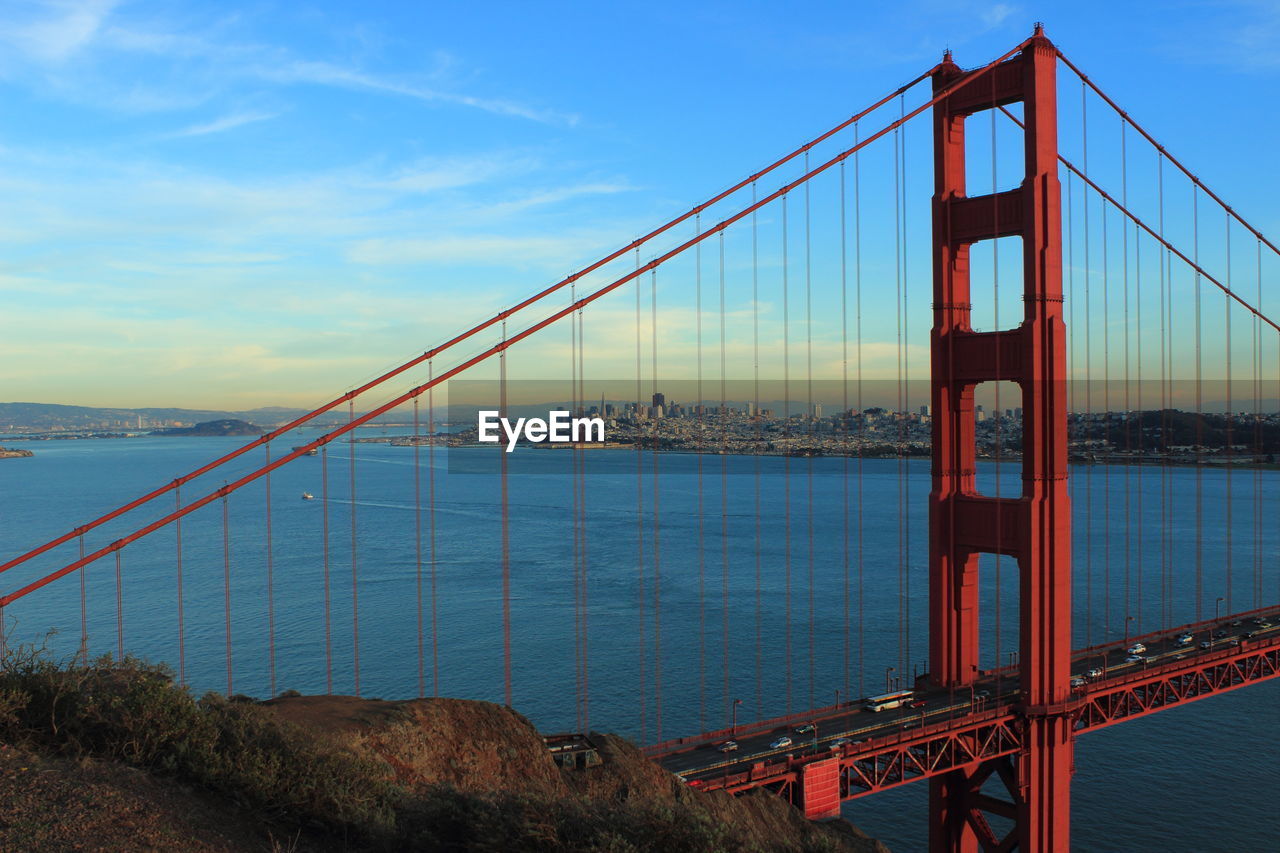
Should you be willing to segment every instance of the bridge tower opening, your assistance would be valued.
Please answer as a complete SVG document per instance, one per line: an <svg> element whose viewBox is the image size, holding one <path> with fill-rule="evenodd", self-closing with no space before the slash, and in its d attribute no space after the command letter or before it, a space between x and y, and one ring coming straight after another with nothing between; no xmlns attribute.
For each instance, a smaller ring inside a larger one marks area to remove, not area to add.
<svg viewBox="0 0 1280 853"><path fill-rule="evenodd" d="M1070 507L1067 476L1066 338L1063 310L1060 188L1057 155L1056 50L1037 24L1035 35L1020 53L967 84L949 52L933 74L934 92L957 87L934 106L935 195L933 201L934 325L932 335L933 468L930 501L930 674L939 686L966 689L979 679L978 566L982 552L1014 556L1020 568L1020 689L1023 746L1016 758L975 763L931 780L930 847L934 853L969 853L980 850L1064 851L1069 849L1070 780L1072 771L1071 694ZM1023 393L1022 495L996 498L977 493L973 390L980 382L1017 382ZM986 195L965 194L965 121L972 114L1021 101L1025 118L1025 177L1017 188ZM969 258L973 243L1011 236L1022 237L1024 316L1017 327L976 333L971 326ZM1013 829L997 838L987 815L1013 820ZM993 776L1000 779L1008 796L1004 800L981 790Z"/></svg>

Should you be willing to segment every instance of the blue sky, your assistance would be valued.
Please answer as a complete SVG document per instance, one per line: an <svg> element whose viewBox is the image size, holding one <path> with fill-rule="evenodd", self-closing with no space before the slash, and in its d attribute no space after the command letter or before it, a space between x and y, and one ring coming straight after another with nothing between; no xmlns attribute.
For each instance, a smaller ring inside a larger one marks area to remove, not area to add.
<svg viewBox="0 0 1280 853"><path fill-rule="evenodd" d="M90 405L225 407L317 403L597 257L763 165L932 65L948 45L963 65L977 65L1009 49L1041 19L1058 45L1266 233L1280 233L1276 167L1267 165L1280 126L1271 105L1280 73L1280 6L1272 2L1054 3L387 3L10 2L0 20L0 398ZM681 294L663 301L661 335L676 362L693 333ZM627 311L625 300L596 314L587 336L604 366ZM928 250L919 240L909 251L914 304L928 304ZM927 187L928 151L916 140L906 161ZM886 370L895 342L869 333L865 344ZM564 330L554 347L531 348L528 360L568 358ZM815 354L820 372L837 358L820 340ZM756 302L775 325L779 307ZM633 353L615 368L635 370Z"/></svg>

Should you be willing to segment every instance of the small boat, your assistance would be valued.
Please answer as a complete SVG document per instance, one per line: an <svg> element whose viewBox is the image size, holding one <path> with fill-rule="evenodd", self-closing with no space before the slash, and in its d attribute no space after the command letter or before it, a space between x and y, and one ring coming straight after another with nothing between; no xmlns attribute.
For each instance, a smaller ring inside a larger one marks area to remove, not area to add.
<svg viewBox="0 0 1280 853"><path fill-rule="evenodd" d="M304 491L301 496L303 500L313 500L314 496L310 493Z"/></svg>
<svg viewBox="0 0 1280 853"><path fill-rule="evenodd" d="M309 456L314 456L318 455L318 448L312 448L305 451L304 455ZM302 451L305 445L301 446L296 446L291 449L294 451Z"/></svg>

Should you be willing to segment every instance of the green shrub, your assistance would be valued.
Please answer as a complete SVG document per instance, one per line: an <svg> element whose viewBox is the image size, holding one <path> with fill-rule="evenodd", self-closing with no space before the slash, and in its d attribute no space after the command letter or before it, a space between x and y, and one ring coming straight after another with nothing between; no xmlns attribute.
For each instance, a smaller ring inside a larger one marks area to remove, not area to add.
<svg viewBox="0 0 1280 853"><path fill-rule="evenodd" d="M55 663L40 651L27 647L7 652L0 662L0 736L9 742L37 745L58 753L120 760L214 790L270 817L377 838L392 831L402 790L386 779L386 769L274 717L271 711L251 702L231 701L212 693L196 701L185 688L175 685L168 670L134 659Z"/></svg>

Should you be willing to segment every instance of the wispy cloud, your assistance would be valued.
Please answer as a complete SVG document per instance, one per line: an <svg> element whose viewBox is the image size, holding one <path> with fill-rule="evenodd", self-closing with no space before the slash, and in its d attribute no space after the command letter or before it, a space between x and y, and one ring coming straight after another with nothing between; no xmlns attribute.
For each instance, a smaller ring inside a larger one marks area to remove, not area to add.
<svg viewBox="0 0 1280 853"><path fill-rule="evenodd" d="M269 120L277 117L280 113L252 112L240 112L226 115L209 122L195 124L174 132L169 136L177 138L201 136L223 132L249 124Z"/></svg>
<svg viewBox="0 0 1280 853"><path fill-rule="evenodd" d="M33 14L24 20L19 9L7 8L5 13L11 22L8 26L0 27L0 41L27 56L43 62L58 63L65 61L90 44L101 32L104 22L118 4L116 0L51 0L51 2L24 4Z"/></svg>
<svg viewBox="0 0 1280 853"><path fill-rule="evenodd" d="M500 217L514 215L538 207L556 204L579 197L597 195L608 195L630 191L634 188L626 184L598 182L562 187L535 193L520 199L493 204L486 208L489 214Z"/></svg>
<svg viewBox="0 0 1280 853"><path fill-rule="evenodd" d="M226 95L246 85L319 86L407 98L423 103L474 109L498 115L564 126L577 125L580 117L573 113L533 106L508 98L461 91L449 84L461 60L443 52L428 50L424 67L374 71L350 56L320 58L301 55L292 48L239 35L236 17L218 18L188 10L184 19L167 21L133 15L116 0L37 0L25 4L26 14L9 14L8 20L0 20L0 46L7 47L9 57L0 57L0 75L22 79L73 102L126 112L188 108L210 97L210 92ZM124 58L156 60L168 63L163 82L158 82ZM204 133L229 129L215 123ZM199 94L194 100L180 93L190 90Z"/></svg>
<svg viewBox="0 0 1280 853"><path fill-rule="evenodd" d="M987 28L992 29L998 27L1018 11L1016 7L1003 3L997 3L986 9L981 12L981 17L983 22Z"/></svg>
<svg viewBox="0 0 1280 853"><path fill-rule="evenodd" d="M472 265L523 267L533 264L554 263L562 265L566 259L580 257L587 248L605 245L598 236L556 234L551 235L455 234L428 238L376 238L356 242L346 253L347 258L355 263L375 265L436 264L466 263Z"/></svg>
<svg viewBox="0 0 1280 853"><path fill-rule="evenodd" d="M321 85L398 95L421 101L466 106L501 115L518 117L541 122L575 125L580 121L578 115L534 108L509 100L480 97L441 90L388 76L375 74L326 62L296 60L277 65L257 65L251 72L264 79L284 83Z"/></svg>
<svg viewBox="0 0 1280 853"><path fill-rule="evenodd" d="M1177 52L1194 60L1246 71L1272 71L1280 69L1280 6L1272 0L1236 0L1214 5L1212 17L1201 26L1181 31L1175 38L1174 48ZM1230 12L1222 11L1221 6L1230 7Z"/></svg>

